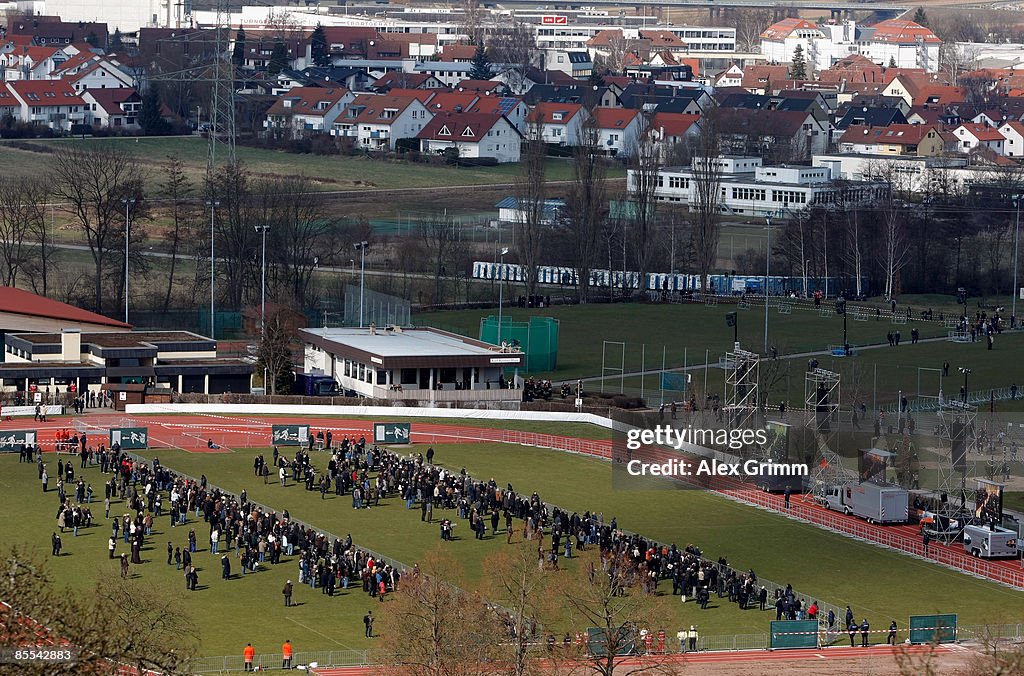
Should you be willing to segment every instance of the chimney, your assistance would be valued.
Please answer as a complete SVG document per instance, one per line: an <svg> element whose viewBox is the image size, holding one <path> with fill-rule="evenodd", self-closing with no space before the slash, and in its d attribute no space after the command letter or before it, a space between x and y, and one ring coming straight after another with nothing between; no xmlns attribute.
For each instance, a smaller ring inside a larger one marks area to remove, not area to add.
<svg viewBox="0 0 1024 676"><path fill-rule="evenodd" d="M80 329L63 329L61 335L61 360L64 362L79 362L81 358L81 333Z"/></svg>

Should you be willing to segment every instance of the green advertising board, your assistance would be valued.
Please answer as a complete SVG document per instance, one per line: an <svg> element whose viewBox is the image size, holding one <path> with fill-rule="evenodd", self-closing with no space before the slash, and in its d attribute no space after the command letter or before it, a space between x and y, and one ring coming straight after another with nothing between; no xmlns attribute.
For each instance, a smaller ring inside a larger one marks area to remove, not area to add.
<svg viewBox="0 0 1024 676"><path fill-rule="evenodd" d="M6 430L0 433L0 451L9 451L20 450L23 445L34 445L37 441L37 434L36 430Z"/></svg>
<svg viewBox="0 0 1024 676"><path fill-rule="evenodd" d="M818 648L818 620L791 620L789 621L772 621L770 629L770 649Z"/></svg>
<svg viewBox="0 0 1024 676"><path fill-rule="evenodd" d="M608 635L604 629L598 628L589 628L587 639L588 654L595 657L605 657L608 653ZM637 650L635 633L632 629L625 627L620 627L615 642L615 654L621 656L634 654Z"/></svg>
<svg viewBox="0 0 1024 676"><path fill-rule="evenodd" d="M112 448L116 444L123 450L148 449L148 428L144 427L124 427L122 428L111 428L109 432L109 443Z"/></svg>
<svg viewBox="0 0 1024 676"><path fill-rule="evenodd" d="M280 446L301 446L307 444L309 440L309 427L296 425L272 425L272 444Z"/></svg>
<svg viewBox="0 0 1024 676"><path fill-rule="evenodd" d="M374 443L389 444L407 444L411 443L411 423L374 423Z"/></svg>
<svg viewBox="0 0 1024 676"><path fill-rule="evenodd" d="M957 614L952 614L911 616L909 622L909 641L914 644L939 643L951 643L956 641L957 631Z"/></svg>

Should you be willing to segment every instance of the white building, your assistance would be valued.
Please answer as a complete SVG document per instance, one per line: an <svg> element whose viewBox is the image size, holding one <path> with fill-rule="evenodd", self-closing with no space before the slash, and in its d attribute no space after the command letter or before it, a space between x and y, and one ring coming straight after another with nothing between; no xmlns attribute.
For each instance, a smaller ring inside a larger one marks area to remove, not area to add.
<svg viewBox="0 0 1024 676"><path fill-rule="evenodd" d="M963 123L952 131L958 140L961 152L968 152L977 148L984 148L1003 156L1005 139L999 129L980 123Z"/></svg>
<svg viewBox="0 0 1024 676"><path fill-rule="evenodd" d="M999 127L999 132L1005 138L1004 149L1004 154L1008 157L1019 157L1024 156L1024 123L1016 121L1009 121Z"/></svg>
<svg viewBox="0 0 1024 676"><path fill-rule="evenodd" d="M521 392L504 387L504 370L522 367L525 354L432 328L371 328L305 328L298 331L305 344L304 372L318 370L335 379L341 389L356 392L359 396L388 400L415 400L434 403L475 402L512 402L521 400Z"/></svg>
<svg viewBox="0 0 1024 676"><path fill-rule="evenodd" d="M722 214L750 216L784 216L789 212L802 210L815 205L825 205L838 202L870 204L887 195L888 187L881 182L863 181L836 186L832 172L826 167L792 166L763 166L761 157L721 156L714 161L720 171L718 205ZM660 170L656 190L656 200L688 205L692 211L697 197L699 175L694 171L701 159L697 158L690 167L667 167ZM627 180L632 188L634 172L630 169Z"/></svg>
<svg viewBox="0 0 1024 676"><path fill-rule="evenodd" d="M398 139L415 138L433 116L415 96L401 96L361 94L356 96L331 126L331 136L352 137L358 147L374 150L395 150Z"/></svg>
<svg viewBox="0 0 1024 676"><path fill-rule="evenodd" d="M268 130L287 130L291 134L300 135L308 133L321 133L330 131L335 121L346 107L355 97L350 91L342 87L325 88L321 87L294 87L280 97L268 110L264 126Z"/></svg>
<svg viewBox="0 0 1024 676"><path fill-rule="evenodd" d="M460 158L494 158L499 163L519 162L522 136L513 124L501 114L485 113L447 112L435 114L433 118L418 135L423 153L444 154L452 148L457 148Z"/></svg>
<svg viewBox="0 0 1024 676"><path fill-rule="evenodd" d="M184 20L184 5L173 0L45 0L46 14L60 16L64 22L106 22L112 35L116 28L124 33L137 31L140 27L171 27L180 26Z"/></svg>
<svg viewBox="0 0 1024 676"><path fill-rule="evenodd" d="M898 68L919 68L932 72L939 69L939 49L942 41L928 28L904 19L890 19L869 27L857 26L853 20L834 23L820 23L793 17L774 23L761 36L761 51L770 63L790 64L797 46L802 48L809 71L820 71L828 68L838 61L853 54L860 54L877 64L886 68L893 62ZM814 74L808 71L807 78Z"/></svg>

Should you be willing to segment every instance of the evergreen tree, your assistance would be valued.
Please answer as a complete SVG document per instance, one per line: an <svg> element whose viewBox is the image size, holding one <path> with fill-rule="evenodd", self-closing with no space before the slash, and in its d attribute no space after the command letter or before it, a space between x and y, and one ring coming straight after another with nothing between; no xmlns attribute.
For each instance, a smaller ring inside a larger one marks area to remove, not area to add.
<svg viewBox="0 0 1024 676"><path fill-rule="evenodd" d="M110 47L112 51L119 52L124 50L124 45L121 32L120 32L119 28L116 28L111 40Z"/></svg>
<svg viewBox="0 0 1024 676"><path fill-rule="evenodd" d="M270 57L268 68L268 72L271 76L275 76L288 67L289 62L286 45L279 37L275 42Z"/></svg>
<svg viewBox="0 0 1024 676"><path fill-rule="evenodd" d="M314 64L319 67L326 67L330 65L330 60L325 32L322 26L318 24L311 36L311 58Z"/></svg>
<svg viewBox="0 0 1024 676"><path fill-rule="evenodd" d="M792 79L797 80L804 80L807 76L807 65L803 49L801 45L797 45L794 51L791 64L790 73Z"/></svg>
<svg viewBox="0 0 1024 676"><path fill-rule="evenodd" d="M918 24L922 26L928 26L928 18L923 7L918 7L913 17L913 22Z"/></svg>
<svg viewBox="0 0 1024 676"><path fill-rule="evenodd" d="M471 67L469 74L469 79L478 80L489 80L492 76L491 63L486 53L485 46L481 43L476 46L474 55L470 63Z"/></svg>
<svg viewBox="0 0 1024 676"><path fill-rule="evenodd" d="M245 55L246 37L243 29L239 28L235 38L232 55L232 60L237 68L241 68L244 64Z"/></svg>
<svg viewBox="0 0 1024 676"><path fill-rule="evenodd" d="M151 83L143 94L138 117L138 123L145 135L163 135L170 131L168 123L163 118L161 114L161 105L159 87L156 83Z"/></svg>
<svg viewBox="0 0 1024 676"><path fill-rule="evenodd" d="M86 43L93 47L99 47L99 42L98 37L95 32L90 32L86 39Z"/></svg>
<svg viewBox="0 0 1024 676"><path fill-rule="evenodd" d="M890 59L888 65L889 68L896 68L897 66L894 56L890 56Z"/></svg>

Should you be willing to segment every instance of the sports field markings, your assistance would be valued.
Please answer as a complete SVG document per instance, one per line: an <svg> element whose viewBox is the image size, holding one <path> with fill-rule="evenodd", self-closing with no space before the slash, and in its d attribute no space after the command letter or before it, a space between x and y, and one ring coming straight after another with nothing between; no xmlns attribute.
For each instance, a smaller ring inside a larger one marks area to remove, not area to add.
<svg viewBox="0 0 1024 676"><path fill-rule="evenodd" d="M332 642L349 650L357 651L359 650L353 647L327 635L291 617L287 617L287 619L308 630Z"/></svg>

